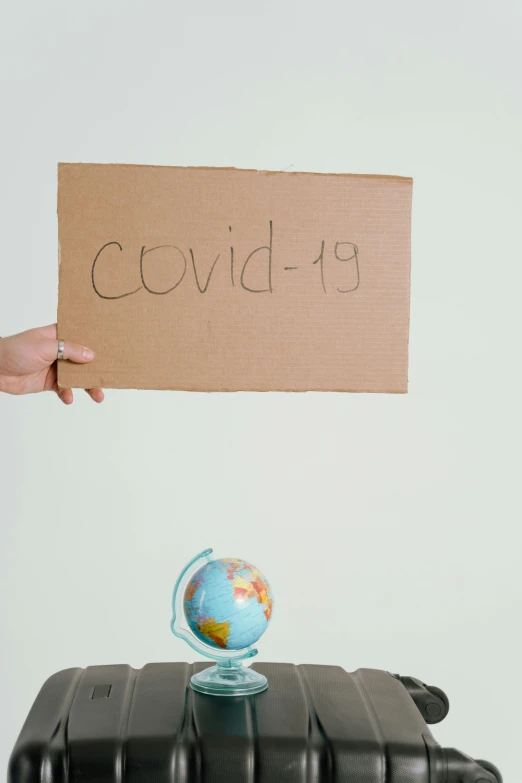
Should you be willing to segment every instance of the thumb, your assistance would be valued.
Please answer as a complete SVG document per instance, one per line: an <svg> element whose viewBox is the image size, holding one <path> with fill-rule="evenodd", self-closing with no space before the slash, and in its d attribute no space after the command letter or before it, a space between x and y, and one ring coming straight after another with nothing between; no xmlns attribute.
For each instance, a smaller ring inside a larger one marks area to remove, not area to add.
<svg viewBox="0 0 522 783"><path fill-rule="evenodd" d="M93 360L95 356L94 352L90 349L84 346L72 342L64 341L63 358L76 363L87 363ZM56 360L58 356L58 352L59 344L58 340L46 340L43 348L44 357L47 361L52 362Z"/></svg>

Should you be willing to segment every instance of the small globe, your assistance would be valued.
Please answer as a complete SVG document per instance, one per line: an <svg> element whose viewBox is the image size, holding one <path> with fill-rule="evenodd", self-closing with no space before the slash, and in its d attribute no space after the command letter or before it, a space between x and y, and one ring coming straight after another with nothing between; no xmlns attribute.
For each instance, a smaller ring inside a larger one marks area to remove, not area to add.
<svg viewBox="0 0 522 783"><path fill-rule="evenodd" d="M268 626L272 615L273 601L271 589L267 580L261 572L252 565L240 559L230 558L223 558L210 561L200 568L190 579L185 589L183 601L184 612L190 629L199 640L208 645L225 650L242 650L256 643Z"/></svg>

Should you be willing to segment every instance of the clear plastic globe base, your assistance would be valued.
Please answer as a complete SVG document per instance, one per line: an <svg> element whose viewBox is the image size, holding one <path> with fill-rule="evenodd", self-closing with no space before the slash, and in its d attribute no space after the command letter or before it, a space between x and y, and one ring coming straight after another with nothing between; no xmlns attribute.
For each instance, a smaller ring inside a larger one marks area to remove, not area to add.
<svg viewBox="0 0 522 783"><path fill-rule="evenodd" d="M232 660L220 662L193 676L191 680L191 687L198 692L211 695L230 696L241 696L257 694L267 689L268 682L265 676L249 668L243 666L242 661Z"/></svg>
<svg viewBox="0 0 522 783"><path fill-rule="evenodd" d="M273 603L270 587L265 577L254 567L244 561L232 558L211 559L213 549L208 549L195 557L185 566L176 583L173 593L171 631L197 652L215 661L215 665L198 672L191 679L191 687L197 692L218 696L245 696L260 693L268 688L267 678L242 663L258 654L253 645L265 630L271 618Z"/></svg>

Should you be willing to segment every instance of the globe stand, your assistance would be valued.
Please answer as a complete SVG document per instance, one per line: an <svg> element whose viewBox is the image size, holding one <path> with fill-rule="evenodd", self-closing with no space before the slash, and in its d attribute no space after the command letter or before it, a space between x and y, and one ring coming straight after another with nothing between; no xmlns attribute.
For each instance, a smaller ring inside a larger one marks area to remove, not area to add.
<svg viewBox="0 0 522 783"><path fill-rule="evenodd" d="M206 644L196 637L187 624L184 611L184 597L185 589L193 574L205 563L211 563L212 549L207 549L191 560L180 574L173 591L171 629L173 634L187 642L197 652L217 662L216 664L192 676L190 685L194 691L215 696L247 696L259 693L267 689L268 685L267 678L258 672L243 666L242 662L257 655L257 649L250 647L234 651L217 649Z"/></svg>
<svg viewBox="0 0 522 783"><path fill-rule="evenodd" d="M257 694L267 689L268 682L265 676L249 668L243 666L242 661L230 660L228 661L219 661L215 666L205 669L191 678L191 687L197 692L211 695L226 696L241 696Z"/></svg>

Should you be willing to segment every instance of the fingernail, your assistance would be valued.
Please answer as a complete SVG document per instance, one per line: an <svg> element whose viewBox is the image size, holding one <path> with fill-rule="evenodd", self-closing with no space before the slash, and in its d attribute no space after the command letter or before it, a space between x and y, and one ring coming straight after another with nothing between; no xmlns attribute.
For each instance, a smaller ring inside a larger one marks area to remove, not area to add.
<svg viewBox="0 0 522 783"><path fill-rule="evenodd" d="M83 349L83 358L89 360L95 359L94 358L95 354L92 350L85 347Z"/></svg>

